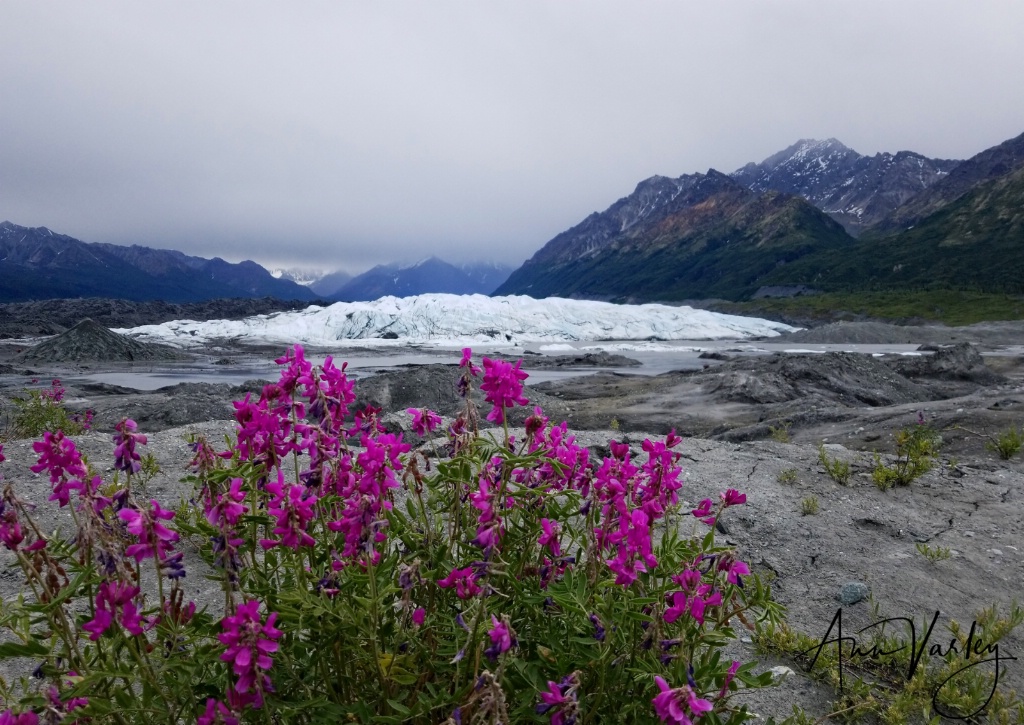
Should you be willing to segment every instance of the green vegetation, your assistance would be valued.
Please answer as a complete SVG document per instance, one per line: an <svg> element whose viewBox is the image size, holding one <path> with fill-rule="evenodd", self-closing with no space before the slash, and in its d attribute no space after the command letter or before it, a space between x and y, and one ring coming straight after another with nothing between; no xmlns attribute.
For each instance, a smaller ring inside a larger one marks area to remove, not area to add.
<svg viewBox="0 0 1024 725"><path fill-rule="evenodd" d="M1011 459L1020 449L1024 441L1024 437L1021 430L1016 428L1010 428L999 435L995 437L986 444L986 448L991 451L997 453L1000 459L1005 460Z"/></svg>
<svg viewBox="0 0 1024 725"><path fill-rule="evenodd" d="M791 436L790 434L791 422L785 421L776 426L769 426L769 435L771 439L778 442L787 443L791 442Z"/></svg>
<svg viewBox="0 0 1024 725"><path fill-rule="evenodd" d="M792 484L796 483L798 479L797 470L794 468L788 468L779 472L777 479L780 484Z"/></svg>
<svg viewBox="0 0 1024 725"><path fill-rule="evenodd" d="M950 559L952 555L950 548L940 546L930 547L925 543L917 543L915 547L919 553L933 563L938 561Z"/></svg>
<svg viewBox="0 0 1024 725"><path fill-rule="evenodd" d="M823 443L819 447L819 460L825 469L826 473L836 482L844 486L848 484L851 476L850 464L837 458L831 458L827 455Z"/></svg>
<svg viewBox="0 0 1024 725"><path fill-rule="evenodd" d="M918 320L933 321L955 326L971 324L984 321L1024 319L1024 296L949 289L895 290L805 295L789 298L769 298L739 302L715 303L713 310L728 313L820 323L866 317L897 321Z"/></svg>
<svg viewBox="0 0 1024 725"><path fill-rule="evenodd" d="M759 651L783 656L797 661L810 676L835 688L838 695L827 718L843 722L878 721L887 725L910 723L940 723L942 713L967 721L1006 724L1024 722L1024 703L1015 694L1000 687L991 668L971 666L992 657L987 649L964 651L971 631L976 643L980 638L989 646L998 642L1024 621L1024 611L1015 603L1008 616L1000 617L994 605L977 613L974 628L961 626L956 620L948 622L947 629L958 644L956 650L949 648L942 654L924 650L916 669L911 670L909 647L910 633L882 625L862 634L856 655L844 645L841 663L836 644L821 647L821 637L815 638L794 629L784 622L760 627L754 640ZM813 722L800 711L794 711L794 715L785 721L791 725ZM875 604L871 622L883 619ZM918 636L929 622L916 623ZM979 721L981 709L987 717Z"/></svg>
<svg viewBox="0 0 1024 725"><path fill-rule="evenodd" d="M804 516L817 514L819 511L819 501L817 497L812 495L801 500L801 512Z"/></svg>
<svg viewBox="0 0 1024 725"><path fill-rule="evenodd" d="M63 404L64 389L59 379L53 379L50 389L25 389L22 396L13 397L11 401L15 408L13 417L9 416L6 429L0 439L12 439L36 437L40 436L45 432L63 431L66 435L79 435L89 429L93 411L88 411L83 415L68 413Z"/></svg>
<svg viewBox="0 0 1024 725"><path fill-rule="evenodd" d="M872 473L872 478L879 489L885 491L895 486L906 486L932 468L934 458L940 445L940 438L934 430L922 423L910 428L906 428L896 433L896 459L889 467L883 463L879 454L875 453L875 464Z"/></svg>

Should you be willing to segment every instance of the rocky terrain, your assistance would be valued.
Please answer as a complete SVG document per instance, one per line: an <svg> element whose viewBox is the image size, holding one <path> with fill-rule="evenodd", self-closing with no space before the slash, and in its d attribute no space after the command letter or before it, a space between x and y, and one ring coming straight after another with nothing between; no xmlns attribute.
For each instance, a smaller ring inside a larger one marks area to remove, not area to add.
<svg viewBox="0 0 1024 725"><path fill-rule="evenodd" d="M57 334L73 327L86 317L108 328L122 328L161 323L181 319L238 319L281 311L304 309L311 303L297 300L286 301L269 297L259 298L219 298L200 302L172 303L160 301L138 301L93 297L78 299L48 299L0 304L0 339L25 338Z"/></svg>
<svg viewBox="0 0 1024 725"><path fill-rule="evenodd" d="M57 363L107 362L118 361L134 362L164 360L180 360L189 358L186 354L167 346L143 342L115 333L87 317L67 331L24 350L15 356L17 362L32 362L48 364Z"/></svg>
<svg viewBox="0 0 1024 725"><path fill-rule="evenodd" d="M878 153L873 156L861 155L835 139L820 140L804 139L757 164L750 163L730 175L735 179L757 193L771 190L800 195L841 223L854 236L885 218L908 200L946 177L961 162L954 160L932 159L910 151Z"/></svg>
<svg viewBox="0 0 1024 725"><path fill-rule="evenodd" d="M843 608L845 628L851 631L880 617L907 616L919 621L940 611L935 640L942 640L950 620L969 624L982 608L996 603L1004 614L1023 589L1024 553L1018 534L1024 524L1024 468L1017 457L1004 462L985 446L1001 431L1024 424L1024 360L1006 341L1020 336L1019 325L1009 324L975 328L916 328L924 347L920 356L841 353L753 355L725 351L705 358L706 368L654 376L600 373L535 385L525 393L554 420L567 419L596 457L605 455L610 437L629 442L639 456L642 439L674 429L684 434L685 499L688 506L731 486L748 493L748 502L723 518L719 530L755 571L771 579L774 598L787 607L789 624L811 636L821 638L839 607ZM262 379L236 386L188 383L145 392L94 383L69 384L68 406L97 409L96 428L78 441L101 472L110 474L110 430L124 415L137 419L163 472L149 484L148 494L171 503L190 494L179 480L190 455L183 436L194 429L218 440L233 429L231 401L261 389ZM461 404L454 382L460 372L455 365L439 364L398 368L357 381L358 405L373 404L391 412L384 422L419 444L404 408L426 406L451 417ZM920 412L943 440L934 468L908 486L881 492L871 479L875 451L890 462L896 431L915 425ZM755 712L785 717L797 703L815 717L824 716L835 693L806 676L801 662L758 655L746 635L728 651L736 659L758 659L764 667L783 665L795 670L777 688L751 696ZM27 472L33 460L28 441L7 441L3 474L22 495L43 502L47 482ZM794 333L792 341L836 340L843 332L875 341L910 330L868 323ZM3 398L16 392L30 372L42 378L68 372L68 366L14 361L6 352ZM853 475L845 487L829 477L818 458L821 442L829 456L849 463ZM1024 664L1004 662L1000 684L1024 693ZM217 590L199 576L189 575L189 592L201 602L214 602ZM1024 632L1017 630L1001 643L1002 653L1022 657ZM918 543L950 549L951 559L932 562L915 549ZM584 373L587 359L545 358L545 364L560 370L577 363ZM11 596L19 582L8 574L0 576L0 594ZM820 503L817 514L804 515L802 502L813 496ZM527 410L519 409L511 422L520 424ZM48 517L47 527L68 522ZM309 351L314 360L329 351ZM524 368L538 363L527 355ZM596 358L603 368L610 357Z"/></svg>

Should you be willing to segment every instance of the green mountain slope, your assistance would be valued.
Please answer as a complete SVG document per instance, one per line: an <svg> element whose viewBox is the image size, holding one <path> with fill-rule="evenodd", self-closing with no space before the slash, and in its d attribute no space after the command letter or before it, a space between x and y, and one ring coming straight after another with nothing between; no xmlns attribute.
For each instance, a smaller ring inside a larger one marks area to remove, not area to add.
<svg viewBox="0 0 1024 725"><path fill-rule="evenodd" d="M785 282L809 284L823 290L844 292L897 289L943 289L1015 294L1024 293L1024 167L1003 177L982 183L909 229L891 236L863 240L841 257L819 251L802 259L785 272Z"/></svg>
<svg viewBox="0 0 1024 725"><path fill-rule="evenodd" d="M820 249L845 250L855 243L837 223L802 199L779 193L755 194L718 174L715 188L686 206L663 214L654 214L616 234L611 234L596 248L588 248L585 253L559 254L557 247L580 248L573 238L561 234L509 278L494 294L527 294L534 297L558 296L640 300L677 300L712 297L738 300L752 295L760 286L771 283L776 271ZM599 214L579 226L590 230L596 226L608 226Z"/></svg>

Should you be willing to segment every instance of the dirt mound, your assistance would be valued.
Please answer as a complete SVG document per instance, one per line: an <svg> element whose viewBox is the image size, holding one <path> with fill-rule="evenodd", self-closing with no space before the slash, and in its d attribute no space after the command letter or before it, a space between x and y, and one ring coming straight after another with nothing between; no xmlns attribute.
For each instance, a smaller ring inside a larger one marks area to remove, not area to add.
<svg viewBox="0 0 1024 725"><path fill-rule="evenodd" d="M892 368L909 378L922 377L950 380L970 381L983 385L997 384L1006 381L1004 377L996 373L986 366L982 357L975 347L968 343L964 342L952 346L940 347L933 355L899 360L893 363Z"/></svg>
<svg viewBox="0 0 1024 725"><path fill-rule="evenodd" d="M90 319L86 318L70 329L19 354L15 360L52 363L57 362L110 361L144 361L186 359L186 355L168 347L144 343L113 332Z"/></svg>
<svg viewBox="0 0 1024 725"><path fill-rule="evenodd" d="M638 367L642 365L641 361L622 355L600 351L593 353L584 353L572 355L547 356L543 357L531 357L524 361L523 369L543 370L584 367L615 367L619 368ZM519 359L510 357L511 360Z"/></svg>
<svg viewBox="0 0 1024 725"><path fill-rule="evenodd" d="M748 358L734 361L695 375L705 386L705 391L724 401L761 404L780 403L813 396L845 406L883 406L927 400L930 395L926 389L907 379L876 358L863 354L834 352L818 355L777 355L765 358Z"/></svg>

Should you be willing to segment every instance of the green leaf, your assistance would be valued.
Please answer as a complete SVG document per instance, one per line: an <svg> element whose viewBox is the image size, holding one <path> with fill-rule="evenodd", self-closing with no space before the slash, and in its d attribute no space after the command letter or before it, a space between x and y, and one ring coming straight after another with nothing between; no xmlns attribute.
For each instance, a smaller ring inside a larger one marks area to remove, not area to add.
<svg viewBox="0 0 1024 725"><path fill-rule="evenodd" d="M411 710L403 704L393 699L388 699L387 701L390 706L396 711L404 715L408 715L411 714Z"/></svg>
<svg viewBox="0 0 1024 725"><path fill-rule="evenodd" d="M27 643L17 643L15 642L0 644L0 659L4 659L16 657L40 657L50 655L50 648L34 640Z"/></svg>

